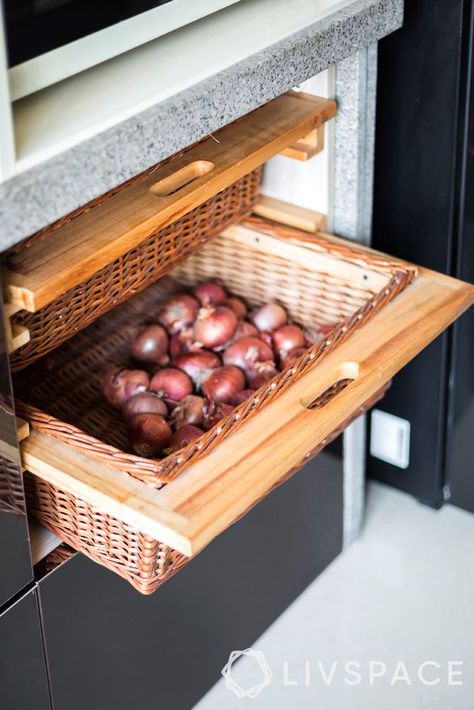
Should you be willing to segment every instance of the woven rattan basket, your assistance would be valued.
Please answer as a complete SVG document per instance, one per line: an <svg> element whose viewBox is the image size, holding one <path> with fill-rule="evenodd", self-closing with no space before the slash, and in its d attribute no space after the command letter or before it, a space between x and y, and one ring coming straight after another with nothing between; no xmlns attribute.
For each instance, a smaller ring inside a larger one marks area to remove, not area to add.
<svg viewBox="0 0 474 710"><path fill-rule="evenodd" d="M171 274L110 313L44 358L18 374L15 383L19 414L35 429L45 432L159 489L178 476L191 463L204 456L296 381L376 313L409 283L416 272L384 257L319 236L309 238L306 234L257 219L247 221L248 229L238 227L206 244L174 269ZM230 291L245 298L249 305L277 301L284 305L294 320L308 327L333 325L327 337L307 350L294 365L281 373L212 429L180 451L162 460L144 459L130 453L124 426L119 417L104 404L98 384L101 371L112 364L127 364L130 339L141 323L149 321L158 304L179 284L192 284L210 278L225 283ZM47 527L69 544L127 579L141 592L150 593L184 565L188 558L49 483L27 473L26 486L29 509ZM324 407L345 386L342 381L312 406ZM359 409L312 452L313 456L363 410ZM284 480L296 470L300 466L291 468ZM231 233L243 229L244 237ZM354 282L354 269L359 280Z"/></svg>
<svg viewBox="0 0 474 710"><path fill-rule="evenodd" d="M46 306L34 313L22 311L15 315L15 321L28 329L31 338L27 343L11 354L11 366L13 371L20 369L52 350L112 308L147 287L197 247L220 233L225 227L250 213L258 197L261 174L260 167L218 193L167 227L149 236L135 248L127 252L83 282L65 292ZM20 249L27 249L32 243L62 226L84 212L83 208L76 213L72 213L52 226L11 250L12 254ZM87 211L99 207L110 193L87 205ZM9 252L5 253L5 263L8 267Z"/></svg>

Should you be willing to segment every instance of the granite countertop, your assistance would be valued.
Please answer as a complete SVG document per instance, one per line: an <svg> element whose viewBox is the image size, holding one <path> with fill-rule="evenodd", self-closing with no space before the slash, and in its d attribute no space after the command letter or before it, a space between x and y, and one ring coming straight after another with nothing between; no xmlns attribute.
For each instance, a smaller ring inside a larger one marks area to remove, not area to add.
<svg viewBox="0 0 474 710"><path fill-rule="evenodd" d="M349 5L231 66L78 144L0 184L0 248L5 249L64 215L172 154L286 91L400 27L403 19L403 0L356 0Z"/></svg>

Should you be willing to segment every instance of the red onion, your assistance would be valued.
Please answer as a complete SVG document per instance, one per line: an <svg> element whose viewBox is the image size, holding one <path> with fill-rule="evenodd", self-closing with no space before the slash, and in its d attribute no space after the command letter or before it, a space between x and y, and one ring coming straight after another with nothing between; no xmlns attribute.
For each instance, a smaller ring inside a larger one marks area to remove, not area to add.
<svg viewBox="0 0 474 710"><path fill-rule="evenodd" d="M319 342L325 338L329 334L333 331L337 324L325 324L327 325L318 326L314 328L307 328L304 332L306 341L306 345L309 346Z"/></svg>
<svg viewBox="0 0 474 710"><path fill-rule="evenodd" d="M280 365L282 370L287 368L291 366L302 354L306 352L307 348L305 347L297 347L291 351L281 359Z"/></svg>
<svg viewBox="0 0 474 710"><path fill-rule="evenodd" d="M274 354L271 348L258 337L250 336L238 340L227 346L224 352L223 359L225 365L234 365L244 370L248 377L255 376L258 364L263 366L263 363L269 363L274 368Z"/></svg>
<svg viewBox="0 0 474 710"><path fill-rule="evenodd" d="M204 433L203 430L196 426L189 424L185 424L172 435L169 448L167 449L166 453L172 453L182 448L194 440L200 437Z"/></svg>
<svg viewBox="0 0 474 710"><path fill-rule="evenodd" d="M247 312L247 307L241 299L237 297L230 297L222 304L231 309L236 315L238 319L242 319L246 316Z"/></svg>
<svg viewBox="0 0 474 710"><path fill-rule="evenodd" d="M234 407L230 404L224 403L216 403L212 401L206 400L207 403L205 419L204 420L204 428L206 431L212 428L216 424L233 411Z"/></svg>
<svg viewBox="0 0 474 710"><path fill-rule="evenodd" d="M272 350L273 352L273 342L272 333L268 331L260 331L258 337L266 343Z"/></svg>
<svg viewBox="0 0 474 710"><path fill-rule="evenodd" d="M250 383L255 389L257 389L265 384L278 374L278 370L274 367L273 368L269 367L269 368L256 374L251 380Z"/></svg>
<svg viewBox="0 0 474 710"><path fill-rule="evenodd" d="M195 342L194 336L192 328L185 328L171 336L170 343L170 354L172 358L184 353L200 351L202 346Z"/></svg>
<svg viewBox="0 0 474 710"><path fill-rule="evenodd" d="M253 311L250 316L252 321L260 331L267 331L271 332L285 325L288 321L287 314L284 308L278 304L274 303L271 303L260 307Z"/></svg>
<svg viewBox="0 0 474 710"><path fill-rule="evenodd" d="M202 308L194 326L194 333L196 340L205 347L212 348L226 343L233 335L238 322L235 313L231 310L223 306L214 306L216 307Z"/></svg>
<svg viewBox="0 0 474 710"><path fill-rule="evenodd" d="M274 346L280 357L282 359L292 350L299 347L304 347L306 343L304 332L298 326L292 325L287 325L280 328L273 333L273 338Z"/></svg>
<svg viewBox="0 0 474 710"><path fill-rule="evenodd" d="M161 324L172 334L177 332L186 327L193 325L197 317L199 310L199 303L193 297L186 294L178 294L169 298L159 310L158 319Z"/></svg>
<svg viewBox="0 0 474 710"><path fill-rule="evenodd" d="M147 457L159 455L170 442L172 435L172 431L166 420L162 416L155 414L137 414L129 421L129 434L131 443L134 450L139 456Z"/></svg>
<svg viewBox="0 0 474 710"><path fill-rule="evenodd" d="M176 428L179 429L185 425L189 424L198 425L202 424L204 416L204 398L194 395L188 395L181 400L181 401L173 410L171 416L172 421Z"/></svg>
<svg viewBox="0 0 474 710"><path fill-rule="evenodd" d="M231 399L231 405L237 406L248 399L253 395L256 390L248 388L240 391Z"/></svg>
<svg viewBox="0 0 474 710"><path fill-rule="evenodd" d="M223 304L227 297L227 295L223 287L215 283L209 282L203 282L194 287L192 291L194 295L203 306Z"/></svg>
<svg viewBox="0 0 474 710"><path fill-rule="evenodd" d="M331 324L326 324L319 326L319 332L324 336L329 334L336 328L337 324L338 323L333 323Z"/></svg>
<svg viewBox="0 0 474 710"><path fill-rule="evenodd" d="M236 329L232 338L232 341L235 341L241 338L249 336L258 336L259 332L257 328L251 323L247 321L242 320L238 322Z"/></svg>
<svg viewBox="0 0 474 710"><path fill-rule="evenodd" d="M169 360L167 353L169 340L166 330L160 325L154 324L146 327L137 334L132 344L132 356L136 359L144 362L157 363L161 365L166 365Z"/></svg>
<svg viewBox="0 0 474 710"><path fill-rule="evenodd" d="M134 395L147 389L149 384L149 377L147 373L141 370L129 370L120 368L116 368L106 372L101 379L101 387L103 395L109 404L116 408L120 408L124 402Z"/></svg>
<svg viewBox="0 0 474 710"><path fill-rule="evenodd" d="M186 353L178 356L172 361L173 366L182 370L189 376L198 389L203 382L214 368L221 366L221 358L215 353L208 350L202 350L198 352Z"/></svg>
<svg viewBox="0 0 474 710"><path fill-rule="evenodd" d="M174 368L165 368L154 375L150 383L150 389L155 392L169 404L175 404L179 402L187 395L192 394L193 390L192 382L186 373L181 370Z"/></svg>
<svg viewBox="0 0 474 710"><path fill-rule="evenodd" d="M213 370L202 385L202 390L203 394L216 402L227 402L240 391L245 387L245 377L243 372L239 368L232 365L227 365Z"/></svg>
<svg viewBox="0 0 474 710"><path fill-rule="evenodd" d="M122 407L122 414L125 420L129 420L135 415L148 413L153 414L158 414L165 417L167 416L168 412L167 406L157 394L150 392L140 392L127 400Z"/></svg>

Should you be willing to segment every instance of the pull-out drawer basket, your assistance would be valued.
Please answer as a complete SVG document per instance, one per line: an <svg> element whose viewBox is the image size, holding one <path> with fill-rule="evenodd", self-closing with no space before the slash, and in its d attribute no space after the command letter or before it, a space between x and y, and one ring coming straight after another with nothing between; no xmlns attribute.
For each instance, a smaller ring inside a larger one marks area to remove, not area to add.
<svg viewBox="0 0 474 710"><path fill-rule="evenodd" d="M262 164L310 132L321 129L325 121L335 115L335 101L290 92L268 103L179 154L153 167L62 219L4 254L2 276L10 334L11 366L15 372L58 346L112 308L150 285L193 250L218 234L226 227L252 211L258 196Z"/></svg>
<svg viewBox="0 0 474 710"><path fill-rule="evenodd" d="M22 444L29 508L40 522L76 549L128 579L139 591L149 594L184 565L186 561L314 455L380 395L394 373L462 311L474 297L472 287L421 269L420 274L410 265L329 236L311 236L255 217L228 229L178 265L167 276L111 312L41 360L17 374L15 384L19 414L30 422L33 432ZM180 284L190 285L208 278L216 279L251 304L276 301L287 307L292 319L308 327L331 325L325 337L204 435L179 451L161 460L143 459L131 453L121 418L104 403L99 388L100 373L112 363L126 364L130 339L143 322L148 322L161 301Z"/></svg>

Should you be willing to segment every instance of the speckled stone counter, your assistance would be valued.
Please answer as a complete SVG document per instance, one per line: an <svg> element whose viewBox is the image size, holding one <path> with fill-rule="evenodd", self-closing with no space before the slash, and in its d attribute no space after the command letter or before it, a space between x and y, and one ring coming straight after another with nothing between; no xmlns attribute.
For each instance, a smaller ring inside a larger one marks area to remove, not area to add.
<svg viewBox="0 0 474 710"><path fill-rule="evenodd" d="M136 174L332 65L352 55L401 26L403 15L403 0L356 0L353 4L328 16L281 41L214 75L186 90L118 124L0 185L0 249L6 248Z"/></svg>

